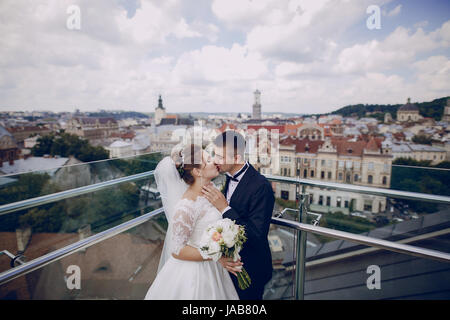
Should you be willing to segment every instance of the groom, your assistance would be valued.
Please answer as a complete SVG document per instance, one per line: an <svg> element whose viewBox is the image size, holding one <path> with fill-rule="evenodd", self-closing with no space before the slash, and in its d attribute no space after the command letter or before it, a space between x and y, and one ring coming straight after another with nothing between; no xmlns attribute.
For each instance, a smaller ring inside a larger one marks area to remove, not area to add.
<svg viewBox="0 0 450 320"><path fill-rule="evenodd" d="M267 238L274 204L274 196L272 187L268 180L263 176L250 164L245 160L245 139L239 134L233 131L225 131L214 140L214 161L219 171L226 174L226 184L222 193L210 184L202 188L203 195L222 213L223 218L228 218L245 227L247 239L240 253L242 263L234 262L230 259L220 259L221 264L231 273L236 274L239 266L243 263L251 279L251 286L244 290L239 289L237 278L232 276L234 285L241 300L261 300L264 292L264 286L272 278L272 263L271 254Z"/></svg>

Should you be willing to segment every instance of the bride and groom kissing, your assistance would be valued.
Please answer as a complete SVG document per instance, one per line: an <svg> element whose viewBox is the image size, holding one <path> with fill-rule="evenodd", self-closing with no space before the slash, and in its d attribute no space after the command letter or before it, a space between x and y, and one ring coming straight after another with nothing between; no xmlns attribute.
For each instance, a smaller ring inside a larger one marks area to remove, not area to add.
<svg viewBox="0 0 450 320"><path fill-rule="evenodd" d="M145 296L145 300L207 300L211 299L224 300L261 300L264 292L264 286L272 278L272 258L267 238L275 199L271 185L245 158L245 138L234 131L225 131L214 140L214 158L199 146L192 144L173 150L170 157L166 157L160 162L155 170L155 178L169 224L156 278ZM213 260L200 249L202 238L209 225L226 217L244 227L247 240L244 244L238 261L223 256L217 261ZM243 265L251 279L250 286L242 291L238 284L237 274L242 271ZM218 190L211 181L220 173L226 173L226 182L222 191Z"/></svg>

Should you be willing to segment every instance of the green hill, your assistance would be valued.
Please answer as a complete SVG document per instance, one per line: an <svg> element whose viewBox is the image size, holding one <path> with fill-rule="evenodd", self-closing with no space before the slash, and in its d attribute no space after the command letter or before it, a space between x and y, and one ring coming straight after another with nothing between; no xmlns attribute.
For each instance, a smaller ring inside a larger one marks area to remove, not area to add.
<svg viewBox="0 0 450 320"><path fill-rule="evenodd" d="M345 117L356 116L359 118L369 116L375 117L381 120L385 113L389 112L395 120L397 109L405 104L386 105L380 104L358 104L356 105L349 105L341 108L331 113L332 114L337 114L341 115ZM424 117L429 117L439 121L441 120L445 106L449 97L441 97L443 98L436 99L430 102L424 102L418 103L414 102L419 108L419 113ZM367 113L375 113L368 116Z"/></svg>

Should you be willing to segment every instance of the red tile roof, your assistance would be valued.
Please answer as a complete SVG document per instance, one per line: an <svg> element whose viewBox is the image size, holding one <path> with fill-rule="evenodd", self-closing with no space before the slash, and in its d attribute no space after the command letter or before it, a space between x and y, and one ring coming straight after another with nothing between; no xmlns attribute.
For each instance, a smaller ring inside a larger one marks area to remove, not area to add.
<svg viewBox="0 0 450 320"><path fill-rule="evenodd" d="M280 141L280 145L295 145L296 147L296 152L299 153L317 153L318 149L324 142L325 141L319 140L300 139L294 138L290 136L281 140Z"/></svg>

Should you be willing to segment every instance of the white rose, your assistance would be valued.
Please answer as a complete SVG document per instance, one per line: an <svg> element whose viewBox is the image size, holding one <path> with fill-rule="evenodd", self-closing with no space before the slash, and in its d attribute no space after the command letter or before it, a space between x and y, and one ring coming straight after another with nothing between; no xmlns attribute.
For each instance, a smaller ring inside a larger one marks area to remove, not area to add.
<svg viewBox="0 0 450 320"><path fill-rule="evenodd" d="M235 236L232 231L228 230L224 232L223 231L222 236L226 246L229 248L233 247L235 242L234 241Z"/></svg>
<svg viewBox="0 0 450 320"><path fill-rule="evenodd" d="M220 252L220 246L217 242L211 241L210 244L209 249L209 253L213 253Z"/></svg>

